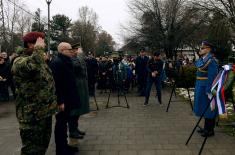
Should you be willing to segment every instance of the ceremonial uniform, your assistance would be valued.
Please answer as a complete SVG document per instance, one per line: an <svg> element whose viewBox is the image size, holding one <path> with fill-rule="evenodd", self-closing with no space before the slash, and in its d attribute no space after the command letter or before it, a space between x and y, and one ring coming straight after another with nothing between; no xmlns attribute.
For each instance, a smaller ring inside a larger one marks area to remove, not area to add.
<svg viewBox="0 0 235 155"><path fill-rule="evenodd" d="M204 58L200 58L195 64L197 68L196 79L195 92L194 111L196 115L196 116L200 117L201 116L209 101L208 96L211 92L211 88L213 81L215 78L218 72L218 65L215 59L209 54L208 56L203 59ZM208 109L204 116L206 118L214 118L215 116L216 111L211 111L209 107Z"/></svg>
<svg viewBox="0 0 235 155"><path fill-rule="evenodd" d="M197 67L196 80L194 100L194 112L196 116L200 117L208 104L209 104L210 100L207 96L211 94L211 89L213 81L215 78L218 72L218 65L216 61L209 52L205 57L201 57L197 62L196 60L195 66ZM205 123L204 130L207 130L214 134L214 130L215 119L214 119L217 115L217 110L214 110L212 111L209 106L204 116L205 120Z"/></svg>
<svg viewBox="0 0 235 155"><path fill-rule="evenodd" d="M20 133L22 141L23 146L21 150L21 155L44 155L48 147L50 141L52 125L52 115L56 113L57 107L55 92L54 82L51 70L49 68L45 62L43 57L43 53L44 53L42 49L34 49L32 55L23 55L15 59L12 69L13 77L15 81L16 87L16 115L19 123Z"/></svg>

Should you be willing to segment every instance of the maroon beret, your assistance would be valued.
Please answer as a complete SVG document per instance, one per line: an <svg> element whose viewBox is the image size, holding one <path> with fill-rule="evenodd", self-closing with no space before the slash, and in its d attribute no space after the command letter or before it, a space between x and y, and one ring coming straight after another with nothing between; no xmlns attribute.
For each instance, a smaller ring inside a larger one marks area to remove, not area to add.
<svg viewBox="0 0 235 155"><path fill-rule="evenodd" d="M44 39L45 38L45 34L41 32L30 32L26 34L23 38L24 43L36 43L38 37L39 38L40 37Z"/></svg>

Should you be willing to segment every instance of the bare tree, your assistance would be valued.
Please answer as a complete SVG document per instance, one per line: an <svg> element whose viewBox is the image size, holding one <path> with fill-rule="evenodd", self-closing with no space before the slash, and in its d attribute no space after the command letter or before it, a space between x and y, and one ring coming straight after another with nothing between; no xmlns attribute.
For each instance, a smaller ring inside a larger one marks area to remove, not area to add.
<svg viewBox="0 0 235 155"><path fill-rule="evenodd" d="M8 52L13 52L16 46L22 45L22 41L21 39L24 33L30 31L31 24L33 17L33 16L29 10L28 12L27 6L19 0L5 0L4 3L4 5L2 5L2 14L4 14L5 28L6 34L6 38L4 44L4 50L6 50Z"/></svg>
<svg viewBox="0 0 235 155"><path fill-rule="evenodd" d="M75 21L71 29L72 39L73 37L74 42L80 42L85 52L93 51L95 50L96 36L100 28L98 24L98 15L91 9L86 6L79 9L79 16L77 21Z"/></svg>
<svg viewBox="0 0 235 155"><path fill-rule="evenodd" d="M1 6L0 10L1 8L0 12L1 10L0 15L1 24L0 27L1 32L0 35L1 35L0 38L0 53L2 50L2 45L5 41L6 43L6 35L5 26L4 11L4 7L3 0L0 1L0 8Z"/></svg>
<svg viewBox="0 0 235 155"><path fill-rule="evenodd" d="M102 32L98 34L96 45L96 56L99 56L105 54L105 52L110 52L114 50L115 41L114 43L112 36L105 31L102 31Z"/></svg>
<svg viewBox="0 0 235 155"><path fill-rule="evenodd" d="M192 3L190 3L186 0L130 0L128 6L133 17L134 17L134 21L131 25L129 29L134 30L135 34L131 37L139 42L142 46L146 46L153 50L164 50L169 58L176 54L174 53L178 48L183 46L189 37L193 32L197 30L197 29L205 20L199 13L199 9L192 6Z"/></svg>
<svg viewBox="0 0 235 155"><path fill-rule="evenodd" d="M21 37L23 37L24 33L27 32L31 31L32 19L32 17L27 13L22 10L20 10L20 13L17 19L17 31L19 31Z"/></svg>
<svg viewBox="0 0 235 155"><path fill-rule="evenodd" d="M204 9L208 10L215 13L219 13L225 17L231 22L234 24L235 24L235 0L200 0L192 3L196 4L195 5L199 6Z"/></svg>
<svg viewBox="0 0 235 155"><path fill-rule="evenodd" d="M223 23L226 22L230 28L230 34L232 38L232 39L229 40L234 43L232 44L235 44L235 9L235 0L200 0L192 3L194 4L201 9L203 9L209 11L212 15L212 16L216 14L216 15L220 14L223 18L221 22Z"/></svg>
<svg viewBox="0 0 235 155"><path fill-rule="evenodd" d="M12 5L20 2L18 1L20 0L14 0L12 1L11 2L11 3L7 1L8 2L4 4L6 4L4 8L4 12L6 20L6 25L7 23L6 28L7 28L6 30L8 35L8 39L7 39L9 44L9 48L7 49L10 49L12 52L14 49L14 43L15 45L14 38L14 34L17 24L16 26L17 22L17 18L19 14L20 9L15 5Z"/></svg>
<svg viewBox="0 0 235 155"><path fill-rule="evenodd" d="M94 9L91 9L87 6L83 6L85 7L81 7L78 12L79 12L79 20L83 23L88 23L88 22L95 26L97 26L98 29L98 17L97 13L92 10Z"/></svg>

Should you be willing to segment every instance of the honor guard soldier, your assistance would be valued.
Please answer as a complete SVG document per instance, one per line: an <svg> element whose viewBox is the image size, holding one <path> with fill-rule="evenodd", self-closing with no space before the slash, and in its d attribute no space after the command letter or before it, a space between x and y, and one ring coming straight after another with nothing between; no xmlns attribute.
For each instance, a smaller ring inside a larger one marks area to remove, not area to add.
<svg viewBox="0 0 235 155"><path fill-rule="evenodd" d="M208 104L209 104L211 96L211 88L213 81L215 78L218 72L218 65L215 59L212 55L212 53L214 50L214 46L210 43L206 41L203 41L199 52L200 58L199 60L195 62L195 66L197 67L196 80L195 91L194 108L194 112L196 116L200 117ZM213 136L214 134L215 120L216 115L217 117L217 110L212 111L209 107L204 116L205 121L204 128L197 131L202 134L201 135L201 136L206 137Z"/></svg>

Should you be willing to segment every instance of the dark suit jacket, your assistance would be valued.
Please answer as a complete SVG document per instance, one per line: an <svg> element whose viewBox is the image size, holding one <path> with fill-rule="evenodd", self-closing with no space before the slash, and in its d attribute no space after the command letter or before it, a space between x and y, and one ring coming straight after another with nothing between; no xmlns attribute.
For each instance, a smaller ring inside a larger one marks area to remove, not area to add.
<svg viewBox="0 0 235 155"><path fill-rule="evenodd" d="M145 55L142 59L139 55L136 59L136 74L138 75L147 76L147 65L149 58L146 56Z"/></svg>
<svg viewBox="0 0 235 155"><path fill-rule="evenodd" d="M76 79L75 77L73 64L71 58L68 57L61 54L57 54L59 55L54 59L52 61L50 64L50 67L52 71L55 82L57 99L58 104L60 104L64 103L65 105L65 109L70 110L72 110L80 107L78 92L76 85Z"/></svg>
<svg viewBox="0 0 235 155"><path fill-rule="evenodd" d="M149 60L147 67L148 72L148 76L152 78L151 74L153 73L151 72L157 71L158 73L156 77L160 77L162 75L163 69L163 61L161 60L154 60L153 58Z"/></svg>
<svg viewBox="0 0 235 155"><path fill-rule="evenodd" d="M94 84L96 83L96 80L98 72L98 66L99 68L97 60L94 58L87 58L86 61L87 66L88 80L89 83Z"/></svg>

